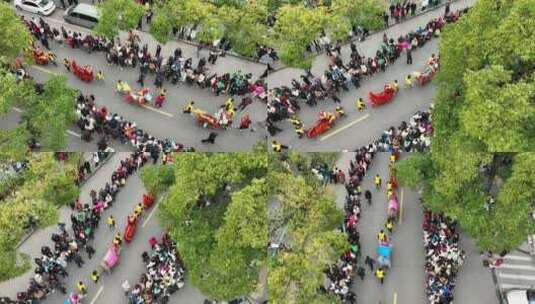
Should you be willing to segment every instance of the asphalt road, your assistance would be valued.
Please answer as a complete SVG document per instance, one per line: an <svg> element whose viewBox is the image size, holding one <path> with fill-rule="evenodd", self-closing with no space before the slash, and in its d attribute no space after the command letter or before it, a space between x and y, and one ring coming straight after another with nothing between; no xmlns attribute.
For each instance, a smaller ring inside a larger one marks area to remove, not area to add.
<svg viewBox="0 0 535 304"><path fill-rule="evenodd" d="M423 215L417 191L407 188L399 188L398 193L400 205L400 218L394 229L393 238L392 268L387 272L385 280L382 286L366 266L365 280L361 280L356 275L352 289L357 295L358 303L374 304L379 303L388 304L427 303L424 291L425 278L424 265L423 230L422 231ZM372 193L372 205L368 206L363 200L359 228L362 250L362 264L366 255L376 259L377 233L383 228L386 217L387 203L384 183L388 180L388 173L389 153L377 153L364 179L362 190L369 189ZM479 303L498 304L490 271L482 267L479 253L474 243L467 235L461 234L461 247L466 251L467 257L457 279L457 285L454 291L455 303ZM340 158L337 162L337 166L346 172L349 167L349 160L354 158L354 152L342 153ZM336 188L338 206L342 209L345 199L346 189L338 184ZM383 181L383 189L376 191L373 182L373 178L376 174L380 175Z"/></svg>
<svg viewBox="0 0 535 304"><path fill-rule="evenodd" d="M397 126L404 120L408 120L417 110L427 110L432 102L435 89L431 84L425 87L416 86L410 90L401 90L391 103L373 109L369 107L361 113L356 109L355 102L360 96L367 101L368 92L375 92L382 91L385 83L392 83L396 78L402 86L405 76L417 70L423 70L426 61L433 53L438 54L439 39L433 39L413 53L413 65L408 66L405 62L405 55L383 73L375 74L371 79L363 80L359 89L352 88L347 92L343 92L338 96L341 100L347 115L338 121L331 130L315 139L299 139L290 123L286 121L278 124L284 130L273 137L282 143L291 145L293 149L309 152L316 151L334 151L351 150L369 143L390 126ZM408 33L427 23L434 18L443 14L443 8L419 16L368 37L365 41L356 44L360 53L368 57L374 55L382 41L383 32L386 32L388 37L396 38L402 34ZM337 105L329 99L312 108L303 103L299 116L307 129L317 121L320 110L333 111ZM298 79L304 72L299 69L286 68L270 75L267 79L269 87L275 87L289 84L293 78ZM320 55L315 58L311 71L315 76L321 75L327 69L329 61L325 55ZM474 0L456 1L451 6L452 11L474 5ZM350 53L349 44L342 49L342 58L344 62L348 61Z"/></svg>
<svg viewBox="0 0 535 304"><path fill-rule="evenodd" d="M210 131L197 125L193 117L182 113L182 107L191 100L196 101L196 106L214 114L229 96L222 95L216 96L207 89L202 89L184 84L174 85L165 82L164 86L168 91L167 100L163 107L159 109L142 107L126 104L121 96L115 93L115 85L118 79L128 82L133 89L140 88L136 83L138 75L138 69L128 68L122 70L115 66L110 66L106 63L104 54L99 52L90 54L82 50L67 47L51 42L51 48L58 56L59 67L51 65L45 67L39 66L33 66L28 72L38 81L43 81L55 74L66 75L71 86L80 90L85 94L95 94L97 104L107 106L109 110L137 123L139 127L159 138L169 138L185 145L194 147L200 151L242 151L251 150L253 145L260 141L265 140L265 132L261 122L265 119L265 106L261 101L256 100L242 112L237 112L234 123L238 124L242 115L249 113L255 132L233 129L216 131L219 135L214 145L201 144L199 139L206 138ZM220 57L216 65L210 67L209 74L241 71L252 73L255 79L264 71L264 65L241 60L232 56ZM74 58L78 64L90 64L95 71L102 70L105 77L104 82L93 82L89 84L82 82L64 68L61 63L64 58ZM178 47L182 48L184 56L193 58L194 66L197 62L196 48L187 44L171 41L162 46L162 56L167 57ZM59 19L56 12L53 16L44 18L53 27L59 27L63 25L66 29L84 33L89 33L87 29L65 23ZM142 43L148 43L150 52L154 52L157 44L151 36L145 33L140 33ZM67 146L75 151L85 150L86 145L76 138L71 138ZM154 76L150 75L146 79L145 84L155 92L154 81ZM207 51L201 51L201 57L207 57ZM32 14L19 12L30 19ZM236 105L241 101L241 97L236 97ZM125 38L125 33L121 33L121 38Z"/></svg>
<svg viewBox="0 0 535 304"><path fill-rule="evenodd" d="M95 239L91 245L97 250L95 255L90 261L85 254L81 254L86 263L81 269L71 263L67 269L69 275L64 282L68 291L74 290L77 282L83 280L88 287L88 294L84 303L98 304L113 303L127 303L127 299L122 292L121 284L127 279L132 286L138 281L141 274L146 271L141 259L141 253L150 249L148 239L153 236L160 238L163 232L156 219L158 210L156 204L143 215L142 220L138 225L136 235L130 244L124 243L119 263L110 275L102 274L98 285L89 280L92 270L100 269L100 263L114 236L115 232L108 229L105 219L111 214L115 217L117 224L117 230L123 233L127 216L140 201L145 188L137 174L129 177L126 184L118 194L113 206L104 212L99 228L95 231ZM127 157L128 153L116 153L82 188L81 198L83 203L89 201L89 191L104 186L121 160ZM33 257L39 256L41 246L51 244L50 237L51 233L55 231L56 227L50 227L39 231L33 235L19 248L20 252L26 253ZM21 276L0 284L0 295L14 297L18 291L24 290L33 272L33 269ZM197 289L193 287L191 283L186 282L185 287L170 297L171 303L202 303L204 298ZM49 296L43 303L63 303L65 296L58 292ZM71 212L69 208L62 208L60 219L68 223Z"/></svg>

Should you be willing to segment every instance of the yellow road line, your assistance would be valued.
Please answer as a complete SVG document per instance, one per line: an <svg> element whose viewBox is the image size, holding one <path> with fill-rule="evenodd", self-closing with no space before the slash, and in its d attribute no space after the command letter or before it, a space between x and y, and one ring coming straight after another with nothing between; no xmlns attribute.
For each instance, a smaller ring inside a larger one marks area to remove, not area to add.
<svg viewBox="0 0 535 304"><path fill-rule="evenodd" d="M33 65L32 67L40 71L50 74L54 75L58 75L60 74L53 71L49 70L39 66Z"/></svg>
<svg viewBox="0 0 535 304"><path fill-rule="evenodd" d="M396 291L393 295L393 304L397 304L397 294Z"/></svg>
<svg viewBox="0 0 535 304"><path fill-rule="evenodd" d="M370 117L370 114L367 114L362 117L361 117L350 123L338 129L337 129L321 138L320 141L323 141L331 137L348 128Z"/></svg>
<svg viewBox="0 0 535 304"><path fill-rule="evenodd" d="M152 111L169 117L172 118L174 117L174 115L170 113L163 111L162 111L151 106L146 105L142 105L142 107Z"/></svg>
<svg viewBox="0 0 535 304"><path fill-rule="evenodd" d="M401 188L401 192L400 197L401 195L400 202L400 211L399 220L399 224L402 224L403 212L403 202L404 194L404 190L405 189Z"/></svg>

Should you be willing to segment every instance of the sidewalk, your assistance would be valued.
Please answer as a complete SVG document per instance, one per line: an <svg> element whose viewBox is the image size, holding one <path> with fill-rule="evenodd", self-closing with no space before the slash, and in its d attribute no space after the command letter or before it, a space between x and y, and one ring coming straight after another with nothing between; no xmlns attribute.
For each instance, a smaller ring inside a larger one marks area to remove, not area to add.
<svg viewBox="0 0 535 304"><path fill-rule="evenodd" d="M32 261L31 270L20 276L0 283L0 296L4 296L15 297L17 292L25 290L28 286L29 279L33 277L34 269L33 258L37 257L41 255L40 251L42 246L51 244L50 238L51 234L57 232L57 226L53 225L39 230L34 233L18 248L18 252L29 255ZM107 181L109 181L109 177L119 164L122 156L118 153L111 156L110 160L99 169L91 179L84 184L81 188L80 198L82 202L86 202L90 201L89 193L91 189L97 189L104 186ZM69 206L65 206L59 209L59 222L67 223L68 228L72 211Z"/></svg>
<svg viewBox="0 0 535 304"><path fill-rule="evenodd" d="M455 303L474 303L497 304L499 303L496 293L496 287L492 278L492 272L487 268L483 267L481 258L480 257L480 252L475 243L470 237L460 231L460 246L466 253L466 259L457 276L457 280L454 295Z"/></svg>

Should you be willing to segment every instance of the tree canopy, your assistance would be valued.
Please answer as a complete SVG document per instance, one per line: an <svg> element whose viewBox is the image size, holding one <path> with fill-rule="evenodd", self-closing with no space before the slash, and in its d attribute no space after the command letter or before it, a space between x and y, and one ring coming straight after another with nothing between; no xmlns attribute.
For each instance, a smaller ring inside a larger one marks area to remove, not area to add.
<svg viewBox="0 0 535 304"><path fill-rule="evenodd" d="M336 229L343 221L343 213L336 208L334 197L326 193L325 189L317 180L309 179L304 176L308 174L310 166L300 166L301 170L297 168L297 163L309 163L305 158L309 156L294 154L291 158L281 162L275 157L271 157L268 177L270 188L271 199L275 205L270 216L270 230L272 234L271 238L282 242L281 246L270 260L268 275L269 297L271 303L337 303L338 299L319 290L325 281L324 269L330 264L334 263L349 245L343 232ZM286 231L285 235L280 233Z"/></svg>
<svg viewBox="0 0 535 304"><path fill-rule="evenodd" d="M98 4L98 8L100 15L99 21L93 30L97 34L108 38L109 39L113 39L118 36L120 30L125 31L136 28L145 11L145 8L137 2L133 0L108 0Z"/></svg>
<svg viewBox="0 0 535 304"><path fill-rule="evenodd" d="M28 261L24 259L19 264L15 247L26 232L29 215L38 218L38 223L41 228L57 222L58 207L72 202L79 194L79 189L76 183L78 161L81 154L70 153L68 161L58 161L52 152L31 153L27 157L28 164L26 169L18 173L18 182L13 184L9 194L3 198L0 207L0 282L25 272L29 267ZM9 156L5 155L0 158L7 162Z"/></svg>
<svg viewBox="0 0 535 304"><path fill-rule="evenodd" d="M0 5L0 28L3 28L0 32L0 63L4 64L5 63L12 64L16 57L20 55L23 50L29 48L31 45L32 37L24 23L21 21L20 17L16 15L14 10L10 7L8 3L2 2ZM0 110L2 110L1 105L0 106Z"/></svg>
<svg viewBox="0 0 535 304"><path fill-rule="evenodd" d="M268 190L265 178L267 173L267 157L264 149L253 153L188 153L176 154L174 167L174 183L169 187L166 198L161 205L160 218L180 247L180 251L187 269L190 281L206 295L219 300L229 300L255 292L259 286L259 272L265 267L267 236L267 200Z"/></svg>
<svg viewBox="0 0 535 304"><path fill-rule="evenodd" d="M498 153L468 152L462 149L457 152L451 151L452 155L445 159L437 153L415 154L397 164L397 174L401 184L422 189L422 198L425 205L435 212L444 212L449 216L458 221L464 231L476 240L479 247L483 250L491 250L497 252L514 249L524 242L527 235L535 233L535 223L531 216L535 199L535 177L533 173L535 169L535 153L530 152L518 153ZM490 195L496 201L492 204L488 204Z"/></svg>
<svg viewBox="0 0 535 304"><path fill-rule="evenodd" d="M480 151L497 152L513 152L532 151L535 147L535 106L533 99L535 95L535 78L533 74L535 67L535 24L535 4L530 0L510 1L481 0L477 2L460 21L445 28L440 44L441 70L437 78L439 91L435 99L435 108L433 112L433 121L435 132L433 142L433 152L449 153L451 143L462 139L478 145Z"/></svg>
<svg viewBox="0 0 535 304"><path fill-rule="evenodd" d="M54 76L50 78L43 83L43 91L40 95L35 91L34 82L31 80L26 80L17 84L14 80L11 74L4 71L3 78L7 81L1 84L2 87L10 85L12 86L7 88L7 95L3 95L0 99L6 99L7 107L1 106L4 114L14 106L20 107L23 111L22 116L22 124L11 130L0 130L0 151L5 155L23 157L27 149L27 140L31 137L36 138L41 144L44 149L55 151L59 151L63 149L66 143L66 137L65 133L68 127L76 121L75 107L77 91L69 87L65 76Z"/></svg>

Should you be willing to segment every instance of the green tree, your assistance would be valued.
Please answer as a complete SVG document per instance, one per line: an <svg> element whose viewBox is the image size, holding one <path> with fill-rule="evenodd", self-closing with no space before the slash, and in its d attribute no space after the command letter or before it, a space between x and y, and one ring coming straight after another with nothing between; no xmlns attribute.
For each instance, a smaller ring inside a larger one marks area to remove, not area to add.
<svg viewBox="0 0 535 304"><path fill-rule="evenodd" d="M267 186L264 179L267 173L267 157L264 149L253 153L187 153L177 154L174 166L174 183L170 186L168 194L161 205L160 216L162 222L170 231L173 238L180 246L180 251L187 269L190 281L205 294L220 300L228 300L255 292L259 283L259 273L265 263L265 247L267 236L266 207ZM202 201L209 201L209 205L201 204Z"/></svg>
<svg viewBox="0 0 535 304"><path fill-rule="evenodd" d="M336 208L334 198L325 193L325 188L313 180L304 178L301 174L311 169L305 165L309 156L293 154L292 158L284 161L287 165L283 165L279 159L271 158L268 179L270 186L271 200L277 202L276 206L270 216L270 230L272 234L272 238L283 242L283 249L279 249L270 261L268 275L269 296L271 303L336 303L340 300L329 294L322 293L319 289L325 283L325 275L322 271L330 264L335 263L340 256L349 246L345 234L335 229L343 222L343 213ZM281 241L280 231L288 231Z"/></svg>
<svg viewBox="0 0 535 304"><path fill-rule="evenodd" d="M456 152L450 149L451 155L446 156L434 152L428 155L416 154L401 162L396 165L400 184L420 188L422 192L421 196L425 205L435 212L443 212L458 221L464 231L475 239L480 249L499 252L505 249L511 250L519 246L525 239L527 235L535 232L535 224L531 217L535 195L535 191L531 188L535 183L535 177L532 173L534 168L532 162L535 158L535 153L492 153L472 152L458 148ZM489 194L495 198L495 204L487 206Z"/></svg>
<svg viewBox="0 0 535 304"><path fill-rule="evenodd" d="M144 7L135 1L133 0L108 0L98 4L98 10L100 14L99 21L93 30L97 34L108 38L109 39L114 39L119 33L119 31L127 31L136 28L145 11Z"/></svg>
<svg viewBox="0 0 535 304"><path fill-rule="evenodd" d="M306 56L306 47L318 36L328 20L327 8L323 7L312 9L307 8L302 5L285 5L278 10L277 21L274 28L274 32L273 36L280 50L280 58L286 64L293 67L307 68L311 67L312 59Z"/></svg>
<svg viewBox="0 0 535 304"><path fill-rule="evenodd" d="M174 167L171 165L163 165L159 166L148 166L144 167L141 171L141 176L143 183L145 187L149 193L156 196L161 194L165 191L175 182Z"/></svg>
<svg viewBox="0 0 535 304"><path fill-rule="evenodd" d="M21 20L19 16L16 15L14 10L6 3L0 3L0 27L3 29L0 32L0 63L4 64L5 63L12 64L17 56L19 56L23 50L29 48L32 40L31 35L25 25ZM0 110L3 108L0 104Z"/></svg>
<svg viewBox="0 0 535 304"><path fill-rule="evenodd" d="M65 76L55 76L44 82L44 92L38 96L34 93L30 94L21 102L20 106L25 110L22 117L27 126L29 131L39 139L44 147L56 151L61 150L65 144L65 133L68 127L76 121L75 107L77 94L76 90L69 87Z"/></svg>
<svg viewBox="0 0 535 304"><path fill-rule="evenodd" d="M382 14L384 10L384 2L380 0L332 0L331 7L332 11L335 16L340 16L346 18L348 23L362 26L370 30L375 30L380 29L383 25Z"/></svg>
<svg viewBox="0 0 535 304"><path fill-rule="evenodd" d="M437 78L439 90L435 98L435 108L433 112L433 121L435 132L433 140L433 152L448 153L448 147L453 137L459 137L480 146L479 151L499 152L508 151L514 152L533 151L535 139L534 133L535 127L533 116L535 105L530 101L535 94L533 73L535 65L535 56L533 20L535 16L535 4L530 0L510 1L481 0L477 2L467 15L461 18L458 23L445 27L440 44L441 70Z"/></svg>

